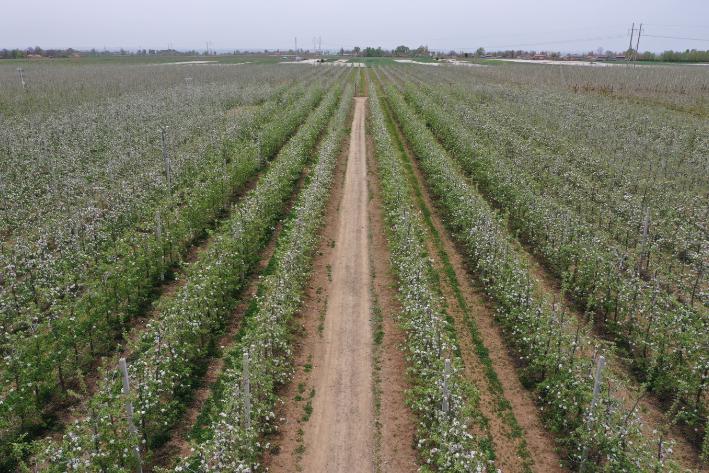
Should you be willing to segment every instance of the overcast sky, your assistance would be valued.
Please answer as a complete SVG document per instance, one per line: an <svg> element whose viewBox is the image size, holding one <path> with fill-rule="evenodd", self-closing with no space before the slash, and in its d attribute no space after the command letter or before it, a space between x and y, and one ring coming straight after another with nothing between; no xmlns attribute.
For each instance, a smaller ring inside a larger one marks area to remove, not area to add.
<svg viewBox="0 0 709 473"><path fill-rule="evenodd" d="M402 44L414 47L424 44L435 50L473 50L481 46L489 50L518 49L585 51L601 47L614 50L627 49L631 22L645 23L640 49L658 51L669 49L709 49L709 0L597 0L589 1L559 0L446 0L432 1L410 0L359 0L346 2L318 0L191 0L5 0L0 23L0 48L23 48L31 46L89 48L148 48L205 49L207 40L215 50L266 48L292 48L296 36L300 48L312 48L314 36L322 38L322 48L335 49L371 45L389 48Z"/></svg>

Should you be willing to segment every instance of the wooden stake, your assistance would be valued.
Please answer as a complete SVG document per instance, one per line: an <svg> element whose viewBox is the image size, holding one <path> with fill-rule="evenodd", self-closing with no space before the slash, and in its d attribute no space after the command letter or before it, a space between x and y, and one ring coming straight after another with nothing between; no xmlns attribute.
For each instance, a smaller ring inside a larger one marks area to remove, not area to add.
<svg viewBox="0 0 709 473"><path fill-rule="evenodd" d="M664 442L663 435L661 435L658 442L658 458L659 466L657 471L661 471L662 467L664 467L665 461L665 455Z"/></svg>
<svg viewBox="0 0 709 473"><path fill-rule="evenodd" d="M638 271L642 271L643 267L646 263L646 259L649 255L647 249L647 243L649 230L650 220L650 211L649 207L646 207L645 214L643 221L641 251Z"/></svg>
<svg viewBox="0 0 709 473"><path fill-rule="evenodd" d="M161 216L159 211L156 211L155 215L156 227L156 236L158 240L161 240L162 236L162 227Z"/></svg>
<svg viewBox="0 0 709 473"><path fill-rule="evenodd" d="M20 80L23 90L24 91L26 87L26 83L24 79L23 73L23 69L20 67L17 68L18 75L19 73Z"/></svg>

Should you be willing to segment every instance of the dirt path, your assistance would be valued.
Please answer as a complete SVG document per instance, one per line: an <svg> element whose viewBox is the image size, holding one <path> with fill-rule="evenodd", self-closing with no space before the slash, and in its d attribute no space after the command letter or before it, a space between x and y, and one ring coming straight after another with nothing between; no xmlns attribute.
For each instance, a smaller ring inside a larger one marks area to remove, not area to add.
<svg viewBox="0 0 709 473"><path fill-rule="evenodd" d="M294 322L296 336L293 342L295 374L292 380L280 390L279 396L283 401L277 411L279 421L278 432L271 440L275 447L266 452L264 458L264 466L270 471L284 471L289 472L302 470L301 462L304 451L302 424L308 421L310 416L306 414L306 405L312 408L311 387L313 355L317 346L323 343L324 320L328 301L335 241L337 235L338 211L343 194L347 154L345 146L336 166L331 194L325 212L325 221L319 235L319 241L313 262L312 274L304 296L303 307Z"/></svg>
<svg viewBox="0 0 709 473"><path fill-rule="evenodd" d="M372 336L370 324L371 302L369 290L370 271L368 250L367 179L365 129L364 125L366 98L356 97L343 195L340 206L330 293L324 324L325 342L320 353L316 352L313 364L313 387L315 394L313 401L313 415L306 427L304 435L306 450L303 460L304 471L313 472L356 471L367 472L372 471L373 455L372 433L373 429L372 371Z"/></svg>
<svg viewBox="0 0 709 473"><path fill-rule="evenodd" d="M302 323L304 335L296 357L297 372L294 380L284 394L287 400L281 416L285 424L281 426L280 453L266 456L265 463L272 472L371 472L374 467L374 409L372 375L373 371L370 278L368 202L365 127L366 98L356 96L344 181L335 178L333 197L340 200L336 208L330 205L318 257L315 262Z"/></svg>

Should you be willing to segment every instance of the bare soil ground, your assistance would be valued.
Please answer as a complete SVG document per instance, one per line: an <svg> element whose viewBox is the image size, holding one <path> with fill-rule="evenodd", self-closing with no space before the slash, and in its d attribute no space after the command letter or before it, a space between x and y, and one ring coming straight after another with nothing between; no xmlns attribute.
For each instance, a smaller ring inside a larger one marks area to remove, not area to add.
<svg viewBox="0 0 709 473"><path fill-rule="evenodd" d="M343 193L347 154L345 150L337 163L331 194L325 213L325 221L320 234L320 239L313 262L312 275L306 288L302 310L295 320L297 335L293 343L294 349L294 364L296 371L293 380L281 389L279 396L282 401L278 407L279 433L270 439L274 447L265 454L264 465L271 471L296 471L303 468L300 463L304 449L301 426L306 420L304 410L309 401L312 407L312 401L310 397L313 355L315 347L322 342L324 327L324 319L328 302L331 268L333 260L334 247L337 235L338 211Z"/></svg>
<svg viewBox="0 0 709 473"><path fill-rule="evenodd" d="M269 471L346 472L412 472L417 470L416 453L414 446L415 424L412 413L405 405L406 366L402 345L405 337L394 319L399 310L390 267L376 177L367 164L373 157L364 129L366 98L357 96L348 151L339 162L317 254L313 263L313 272L299 320L301 333L295 343L296 372L293 381L280 392L284 403L279 410L280 432L272 441L276 446L267 453L264 463ZM381 317L378 327L383 331L377 344L372 331L377 325L373 320L375 309Z"/></svg>

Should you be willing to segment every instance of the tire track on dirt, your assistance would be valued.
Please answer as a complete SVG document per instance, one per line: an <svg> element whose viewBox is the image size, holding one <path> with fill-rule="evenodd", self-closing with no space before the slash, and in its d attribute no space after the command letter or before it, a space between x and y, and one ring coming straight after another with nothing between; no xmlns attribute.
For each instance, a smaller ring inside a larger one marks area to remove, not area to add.
<svg viewBox="0 0 709 473"><path fill-rule="evenodd" d="M324 320L329 294L330 274L333 257L337 227L339 206L342 201L348 146L344 145L335 170L330 198L325 211L325 219L319 235L319 243L312 264L312 275L305 291L303 306L301 312L293 322L295 326L292 330L296 336L293 344L295 373L292 380L279 391L280 404L276 414L279 420L278 433L271 439L274 446L265 454L264 465L271 471L298 471L304 449L301 425L309 418L304 415L304 402L313 404L306 387L311 386L313 352L318 343L322 343Z"/></svg>

